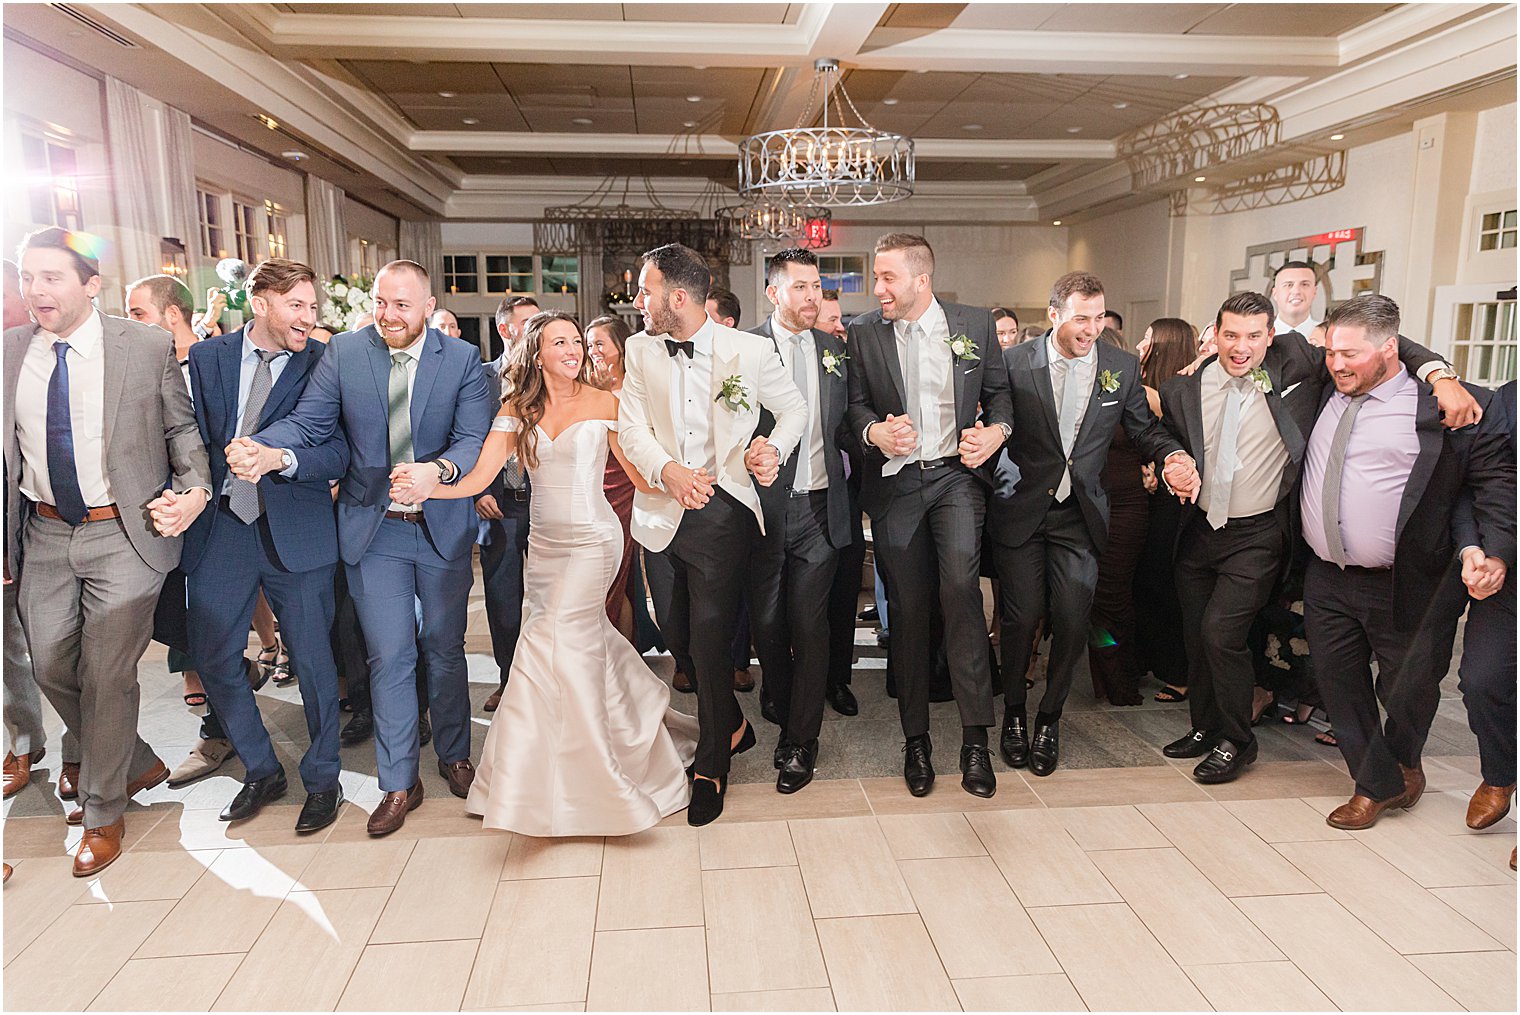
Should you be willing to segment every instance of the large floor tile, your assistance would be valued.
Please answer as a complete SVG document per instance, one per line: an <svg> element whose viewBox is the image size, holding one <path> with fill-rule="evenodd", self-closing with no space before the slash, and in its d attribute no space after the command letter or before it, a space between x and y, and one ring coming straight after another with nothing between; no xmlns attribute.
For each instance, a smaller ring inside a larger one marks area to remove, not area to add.
<svg viewBox="0 0 1520 1015"><path fill-rule="evenodd" d="M1439 986L1470 1011L1515 1011L1517 1004L1516 975L1516 955L1508 951L1487 951L1471 953L1453 953L1410 956L1410 960Z"/></svg>
<svg viewBox="0 0 1520 1015"><path fill-rule="evenodd" d="M1300 761L1278 761L1251 767L1239 778L1227 783L1202 787L1205 793L1214 799L1224 801L1264 799L1350 794L1354 788L1352 780L1346 775L1316 760Z"/></svg>
<svg viewBox="0 0 1520 1015"><path fill-rule="evenodd" d="M1157 848L1169 846L1168 840L1131 805L1112 806L1068 807L1051 811L1079 846L1088 851L1103 850Z"/></svg>
<svg viewBox="0 0 1520 1015"><path fill-rule="evenodd" d="M1400 953L1479 951L1503 947L1450 907L1358 841L1282 843L1276 848L1325 891Z"/></svg>
<svg viewBox="0 0 1520 1015"><path fill-rule="evenodd" d="M498 884L478 953L488 960L476 962L465 995L463 1008L585 1001L596 918L597 878L505 880Z"/></svg>
<svg viewBox="0 0 1520 1015"><path fill-rule="evenodd" d="M661 927L702 927L703 911L698 830L690 827L652 828L635 835L607 839L605 847L598 904L597 930L606 931Z"/></svg>
<svg viewBox="0 0 1520 1015"><path fill-rule="evenodd" d="M387 835L386 839L405 840L459 836L480 836L501 837L509 834L500 830L484 828L480 816L466 813L462 801L446 793L438 794L429 791L422 805L407 815L404 825L398 830ZM374 804L359 805L351 801L344 808L339 820L331 827L325 841L338 842L371 842L366 825Z"/></svg>
<svg viewBox="0 0 1520 1015"><path fill-rule="evenodd" d="M374 930L371 943L477 938L481 936L507 854L508 838L479 836L419 840L416 844Z"/></svg>
<svg viewBox="0 0 1520 1015"><path fill-rule="evenodd" d="M977 856L987 856L986 849L962 813L956 812L939 813L879 815L876 820L886 839L892 855L898 860Z"/></svg>
<svg viewBox="0 0 1520 1015"><path fill-rule="evenodd" d="M956 1011L961 1007L922 921L916 914L817 920L818 933L837 1007L841 1011Z"/></svg>
<svg viewBox="0 0 1520 1015"><path fill-rule="evenodd" d="M1059 972L1060 968L999 870L988 856L900 861L899 866L926 927L938 951L946 973L951 979Z"/></svg>
<svg viewBox="0 0 1520 1015"><path fill-rule="evenodd" d="M27 858L15 863L15 870L10 881L4 884L4 965L8 965L72 904L85 896L86 885L72 876L72 859L64 855ZM9 846L9 821L5 825L6 845Z"/></svg>
<svg viewBox="0 0 1520 1015"><path fill-rule="evenodd" d="M1121 899L1068 833L1055 815L1046 810L1026 810L998 813L983 813L967 816L973 828L1025 907L1117 902Z"/></svg>
<svg viewBox="0 0 1520 1015"><path fill-rule="evenodd" d="M502 874L503 880L518 880L548 878L598 877L601 872L603 856L603 839L599 837L538 838L514 834Z"/></svg>
<svg viewBox="0 0 1520 1015"><path fill-rule="evenodd" d="M1516 829L1515 811L1513 807L1508 815L1486 829L1476 830L1468 828L1466 824L1466 814L1472 793L1479 784L1475 780L1461 789L1444 791L1428 788L1416 807L1406 813L1440 834L1467 836L1507 832L1514 833Z"/></svg>
<svg viewBox="0 0 1520 1015"><path fill-rule="evenodd" d="M1229 813L1222 804L1210 802L1142 805L1140 811L1226 896L1236 896L1315 892L1317 888L1304 875Z"/></svg>
<svg viewBox="0 0 1520 1015"><path fill-rule="evenodd" d="M884 835L873 817L861 817L790 821L792 837L813 917L826 918L915 912L913 900L903 882Z"/></svg>
<svg viewBox="0 0 1520 1015"><path fill-rule="evenodd" d="M1406 815L1395 815L1393 820L1381 820L1372 828L1354 833L1354 837L1425 888L1460 887L1509 883L1515 880L1511 872L1497 868L1475 851L1469 837L1442 834Z"/></svg>
<svg viewBox="0 0 1520 1015"><path fill-rule="evenodd" d="M213 1009L229 1011L275 1011L330 1010L337 1004L391 893L388 887L289 893L217 1001Z"/></svg>
<svg viewBox="0 0 1520 1015"><path fill-rule="evenodd" d="M340 1011L451 1011L459 1008L475 961L479 942L454 940L370 945L365 948L336 1007Z"/></svg>
<svg viewBox="0 0 1520 1015"><path fill-rule="evenodd" d="M795 866L707 871L702 874L710 988L713 994L765 991L829 986L801 874Z"/></svg>
<svg viewBox="0 0 1520 1015"><path fill-rule="evenodd" d="M952 981L963 1011L1012 1011L1044 1012L1088 1010L1064 973L1052 973L957 980Z"/></svg>
<svg viewBox="0 0 1520 1015"><path fill-rule="evenodd" d="M983 798L966 793L959 786L958 762L937 762L938 777L933 791L925 797L915 797L910 794L901 775L861 779L860 783L875 814L922 814L956 812L997 811L1041 806L1041 801L1017 772L997 770L997 791L993 797Z"/></svg>
<svg viewBox="0 0 1520 1015"><path fill-rule="evenodd" d="M718 821L699 828L698 838L702 869L710 870L768 866L791 866L797 863L788 824L784 821L760 821L736 823Z"/></svg>
<svg viewBox="0 0 1520 1015"><path fill-rule="evenodd" d="M172 909L134 957L141 958L248 951L319 848L314 845L281 845L267 847L226 849Z"/></svg>
<svg viewBox="0 0 1520 1015"><path fill-rule="evenodd" d="M590 1011L707 1011L710 1003L706 971L705 932L701 926L676 927L598 932L595 936L586 1009Z"/></svg>
<svg viewBox="0 0 1520 1015"><path fill-rule="evenodd" d="M1460 913L1490 936L1513 951L1517 946L1517 893L1515 884L1506 885L1437 889L1431 889L1432 894Z"/></svg>
<svg viewBox="0 0 1520 1015"><path fill-rule="evenodd" d="M1454 1000L1327 894L1262 896L1236 899L1236 905L1265 933L1290 961L1294 962L1336 1006L1348 1010L1444 1011L1461 1010Z"/></svg>
<svg viewBox="0 0 1520 1015"><path fill-rule="evenodd" d="M1029 776L1029 785L1044 804L1050 808L1085 806L1124 805L1178 801L1197 801L1209 799L1202 788L1184 773L1169 765L1127 769L1082 769L1060 768L1048 777Z"/></svg>
<svg viewBox="0 0 1520 1015"><path fill-rule="evenodd" d="M95 998L88 1010L105 1012L114 1011L209 1011L244 958L241 953L130 960Z"/></svg>
<svg viewBox="0 0 1520 1015"><path fill-rule="evenodd" d="M1287 961L1231 963L1185 967L1185 971L1217 1011L1325 1011L1334 1008L1329 1000L1297 966Z"/></svg>
<svg viewBox="0 0 1520 1015"><path fill-rule="evenodd" d="M1349 839L1351 833L1330 827L1325 821L1325 814L1310 806L1300 798L1228 801L1223 804L1227 811L1264 841L1271 843Z"/></svg>
<svg viewBox="0 0 1520 1015"><path fill-rule="evenodd" d="M1123 904L1059 906L1033 910L1029 913L1086 1005L1093 1010L1136 1011L1192 1011L1208 1007L1201 994L1128 906Z"/></svg>
<svg viewBox="0 0 1520 1015"><path fill-rule="evenodd" d="M308 890L320 890L395 886L414 847L414 841L393 839L388 837L366 842L325 843L318 850L314 859L301 876L301 887Z"/></svg>
<svg viewBox="0 0 1520 1015"><path fill-rule="evenodd" d="M1283 957L1207 878L1174 848L1093 852L1088 855L1178 965L1274 961Z"/></svg>
<svg viewBox="0 0 1520 1015"><path fill-rule="evenodd" d="M218 819L219 810L210 808L192 810L172 809L139 840L129 847L131 851L202 850L225 848L312 845L325 841L336 825L310 835L299 835L293 830L298 811L292 808L272 806L265 808L254 817L245 821L225 822ZM344 805L345 812L355 809L350 805Z"/></svg>
<svg viewBox="0 0 1520 1015"><path fill-rule="evenodd" d="M168 901L148 901L106 906L70 906L6 967L4 979L4 1007L10 1011L77 1011L85 1009L111 980L174 905ZM78 956L82 961L66 961L69 956Z"/></svg>
<svg viewBox="0 0 1520 1015"><path fill-rule="evenodd" d="M187 892L221 854L219 850L181 852L127 852L97 877L88 881L86 893L77 900L81 903L109 903L139 901L178 900Z"/></svg>
<svg viewBox="0 0 1520 1015"><path fill-rule="evenodd" d="M781 794L775 791L773 774L770 781L759 783L734 783L726 790L722 822L766 821L863 815L872 813L872 805L868 800L859 780L851 779L824 780L816 779L800 792L792 794Z"/></svg>
<svg viewBox="0 0 1520 1015"><path fill-rule="evenodd" d="M826 987L719 994L711 994L711 1010L715 1012L812 1012L836 1010L832 991Z"/></svg>

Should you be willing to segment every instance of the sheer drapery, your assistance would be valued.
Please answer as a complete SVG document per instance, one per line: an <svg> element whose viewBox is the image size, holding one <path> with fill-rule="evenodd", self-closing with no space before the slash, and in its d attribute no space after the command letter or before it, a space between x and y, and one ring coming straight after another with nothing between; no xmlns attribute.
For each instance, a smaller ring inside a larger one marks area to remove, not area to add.
<svg viewBox="0 0 1520 1015"><path fill-rule="evenodd" d="M305 179L306 217L309 262L319 278L324 280L338 274L347 274L349 267L349 252L344 210L345 194L342 189L326 181L308 174Z"/></svg>
<svg viewBox="0 0 1520 1015"><path fill-rule="evenodd" d="M166 235L178 238L185 245L187 263L192 266L199 265L203 256L215 256L216 251L203 251L196 205L195 170L193 146L193 130L189 114L166 104L164 111L165 194L167 205L164 218Z"/></svg>
<svg viewBox="0 0 1520 1015"><path fill-rule="evenodd" d="M443 274L443 258L441 232L441 223L437 221L404 221L399 222L399 257L422 265L432 278L435 293L442 294Z"/></svg>
<svg viewBox="0 0 1520 1015"><path fill-rule="evenodd" d="M159 160L153 156L141 94L138 89L107 75L105 81L107 143L114 186L118 228L117 259L123 280L130 281L159 272L162 264L160 227L164 220L157 197Z"/></svg>

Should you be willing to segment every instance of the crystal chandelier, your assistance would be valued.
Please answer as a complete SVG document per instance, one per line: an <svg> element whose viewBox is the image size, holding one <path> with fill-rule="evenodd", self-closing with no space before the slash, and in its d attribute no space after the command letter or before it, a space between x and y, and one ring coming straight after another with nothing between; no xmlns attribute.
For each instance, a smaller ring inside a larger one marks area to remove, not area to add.
<svg viewBox="0 0 1520 1015"><path fill-rule="evenodd" d="M719 208L714 213L715 218L728 222L735 235L744 240L781 240L800 236L808 217L808 210L777 201L760 201Z"/></svg>
<svg viewBox="0 0 1520 1015"><path fill-rule="evenodd" d="M841 82L838 61L823 58L815 63L815 75L808 102L795 128L758 134L743 139L739 146L739 193L752 199L804 206L840 207L883 204L912 196L915 176L913 141L905 136L875 129L858 112ZM820 124L809 127L816 110L821 110Z"/></svg>

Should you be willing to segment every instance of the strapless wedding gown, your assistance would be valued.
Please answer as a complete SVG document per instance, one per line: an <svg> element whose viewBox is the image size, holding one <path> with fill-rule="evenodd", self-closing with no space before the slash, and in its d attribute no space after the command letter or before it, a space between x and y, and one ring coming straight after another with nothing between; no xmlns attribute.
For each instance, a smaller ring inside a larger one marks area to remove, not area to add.
<svg viewBox="0 0 1520 1015"><path fill-rule="evenodd" d="M524 576L524 617L507 685L488 734L467 802L468 812L482 815L484 825L533 836L622 835L640 831L688 805L689 789L684 771L695 751L697 720L670 707L670 690L608 620L604 601L623 559L623 529L602 488L613 420L591 419L572 424L552 442L540 427L537 442L538 465L531 473L530 536ZM512 432L520 421L498 416L491 429Z"/></svg>

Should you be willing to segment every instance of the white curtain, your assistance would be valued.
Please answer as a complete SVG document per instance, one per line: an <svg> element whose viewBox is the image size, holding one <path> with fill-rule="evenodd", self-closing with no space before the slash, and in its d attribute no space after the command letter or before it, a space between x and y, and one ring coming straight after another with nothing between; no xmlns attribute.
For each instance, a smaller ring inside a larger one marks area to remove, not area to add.
<svg viewBox="0 0 1520 1015"><path fill-rule="evenodd" d="M342 189L324 180L308 174L305 179L306 216L309 263L320 279L326 280L337 274L347 274L349 269L349 253L344 211L345 194Z"/></svg>
<svg viewBox="0 0 1520 1015"><path fill-rule="evenodd" d="M117 205L118 231L117 259L123 280L130 281L159 272L162 264L161 244L163 216L156 195L158 160L152 157L141 95L138 89L108 75L105 79L106 101L106 137Z"/></svg>
<svg viewBox="0 0 1520 1015"><path fill-rule="evenodd" d="M423 266L432 277L434 293L441 293L443 284L443 259L441 233L441 223L437 221L413 221L401 220L399 224L399 258L414 261Z"/></svg>
<svg viewBox="0 0 1520 1015"><path fill-rule="evenodd" d="M179 238L185 246L187 263L194 268L200 265L203 256L214 256L215 252L203 252L196 203L195 170L191 119L184 111L165 105L164 110L164 141L166 213L164 219L166 235Z"/></svg>

